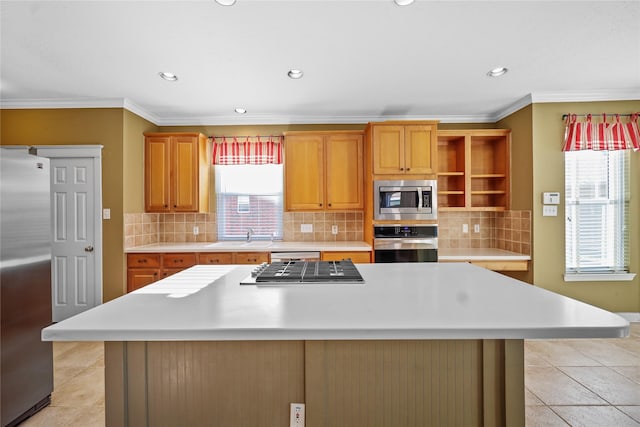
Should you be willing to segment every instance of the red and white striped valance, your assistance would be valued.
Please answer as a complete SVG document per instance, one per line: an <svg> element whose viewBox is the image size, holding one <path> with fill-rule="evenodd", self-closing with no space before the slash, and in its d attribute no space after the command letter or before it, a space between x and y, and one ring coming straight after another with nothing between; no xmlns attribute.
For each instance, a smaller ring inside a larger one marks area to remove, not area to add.
<svg viewBox="0 0 640 427"><path fill-rule="evenodd" d="M242 165L249 164L253 165L274 164L281 164L283 157L283 136L230 137L221 136L223 137L212 137L213 147L213 164L222 165Z"/></svg>
<svg viewBox="0 0 640 427"><path fill-rule="evenodd" d="M640 133L638 123L638 113L629 115L629 119L625 123L621 122L620 115L613 115L613 122L607 122L608 118L606 114L602 114L602 121L596 123L592 121L592 115L588 114L585 121L578 121L576 114L567 114L566 121L565 139L562 151L596 150L619 150L632 149L636 151L640 150Z"/></svg>

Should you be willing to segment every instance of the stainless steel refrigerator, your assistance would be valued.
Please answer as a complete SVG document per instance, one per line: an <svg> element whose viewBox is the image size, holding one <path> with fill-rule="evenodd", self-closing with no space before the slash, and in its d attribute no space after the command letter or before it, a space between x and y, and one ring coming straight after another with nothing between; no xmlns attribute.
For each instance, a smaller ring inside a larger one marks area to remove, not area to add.
<svg viewBox="0 0 640 427"><path fill-rule="evenodd" d="M41 329L51 324L52 314L51 291L50 196L49 159L29 155L27 147L19 148L0 148L0 306L1 310L0 357L0 401L2 426L14 426L50 403L50 396L53 389L53 366L52 343L41 341Z"/></svg>

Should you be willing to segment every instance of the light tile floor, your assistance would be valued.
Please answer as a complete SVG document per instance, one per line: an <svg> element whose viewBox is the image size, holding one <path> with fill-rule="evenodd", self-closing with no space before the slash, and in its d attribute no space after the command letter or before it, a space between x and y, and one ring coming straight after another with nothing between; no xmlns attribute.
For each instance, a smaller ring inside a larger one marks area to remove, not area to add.
<svg viewBox="0 0 640 427"><path fill-rule="evenodd" d="M525 387L526 423L527 427L558 426L605 426L609 427L640 426L640 323L632 323L630 338L610 340L526 340L525 345ZM23 423L20 427L93 427L104 426L104 359L102 343L54 343L54 388L51 405Z"/></svg>
<svg viewBox="0 0 640 427"><path fill-rule="evenodd" d="M632 323L630 338L621 339L567 340L526 340L525 345L525 382L526 426L533 426L640 426L640 323Z"/></svg>
<svg viewBox="0 0 640 427"><path fill-rule="evenodd" d="M51 404L21 424L20 427L101 427L105 425L104 384L104 346L102 342L57 342L53 344L54 368L54 387Z"/></svg>

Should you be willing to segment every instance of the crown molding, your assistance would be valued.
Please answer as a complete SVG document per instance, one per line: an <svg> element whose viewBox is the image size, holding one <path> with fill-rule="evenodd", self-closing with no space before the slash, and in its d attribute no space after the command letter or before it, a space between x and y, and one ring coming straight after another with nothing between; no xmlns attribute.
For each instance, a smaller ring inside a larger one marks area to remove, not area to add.
<svg viewBox="0 0 640 427"><path fill-rule="evenodd" d="M606 101L640 100L640 87L629 90L620 90L577 92L537 92L526 95L506 107L491 114L469 115L435 115L431 116L405 115L348 116L298 115L237 115L180 117L162 116L150 112L127 98L62 98L52 99L0 100L0 109L43 109L86 108L123 108L141 117L158 126L200 126L223 125L315 124L355 124L391 120L436 120L442 123L494 123L533 103L587 102Z"/></svg>
<svg viewBox="0 0 640 427"><path fill-rule="evenodd" d="M603 90L591 91L569 92L536 92L531 94L531 103L549 103L572 102L586 102L611 101L640 100L640 87L636 88L621 90Z"/></svg>
<svg viewBox="0 0 640 427"><path fill-rule="evenodd" d="M124 108L124 98L48 98L46 99L4 99L0 101L0 108L5 109L61 109L84 108Z"/></svg>
<svg viewBox="0 0 640 427"><path fill-rule="evenodd" d="M493 117L493 122L496 122L508 116L529 105L533 103L532 98L532 94L528 94L505 108L496 112Z"/></svg>
<svg viewBox="0 0 640 427"><path fill-rule="evenodd" d="M178 117L161 117L156 124L160 126L219 125L256 125L309 124L355 124L393 120L435 120L444 123L477 123L494 122L493 117L488 115L446 116L419 116L397 115L359 116L328 116L294 115L289 116L281 115L230 115L224 116Z"/></svg>

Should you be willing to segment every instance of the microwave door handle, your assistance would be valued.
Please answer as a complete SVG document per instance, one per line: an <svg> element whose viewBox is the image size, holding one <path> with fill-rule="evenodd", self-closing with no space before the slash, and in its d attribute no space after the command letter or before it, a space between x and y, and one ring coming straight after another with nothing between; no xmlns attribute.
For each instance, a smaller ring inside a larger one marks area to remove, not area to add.
<svg viewBox="0 0 640 427"><path fill-rule="evenodd" d="M417 205L418 211L420 211L423 209L422 190L422 188L421 187L417 187L418 203L418 207Z"/></svg>

